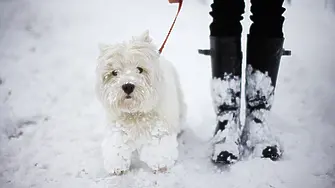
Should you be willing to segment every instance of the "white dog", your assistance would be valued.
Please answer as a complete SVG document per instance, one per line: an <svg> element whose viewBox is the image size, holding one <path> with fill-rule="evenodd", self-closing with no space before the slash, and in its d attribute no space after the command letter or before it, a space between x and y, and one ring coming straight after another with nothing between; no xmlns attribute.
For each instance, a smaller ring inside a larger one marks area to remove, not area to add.
<svg viewBox="0 0 335 188"><path fill-rule="evenodd" d="M102 144L102 150L104 161L104 167L110 174L119 175L128 171L131 164L132 153L136 151L139 155L140 160L146 163L154 172L166 170L174 165L178 157L178 148L177 135L181 130L180 126L184 120L186 112L186 108L177 73L172 64L161 57L155 45L153 44L148 31L147 31L140 36L134 37L130 41L112 45L101 45L96 71L97 78L96 87L97 96L106 111L108 124L107 126L106 135Z"/></svg>

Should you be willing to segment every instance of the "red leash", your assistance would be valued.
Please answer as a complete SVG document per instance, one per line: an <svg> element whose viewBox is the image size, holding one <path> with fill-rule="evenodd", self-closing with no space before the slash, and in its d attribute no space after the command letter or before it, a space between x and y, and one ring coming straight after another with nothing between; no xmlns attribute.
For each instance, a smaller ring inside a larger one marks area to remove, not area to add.
<svg viewBox="0 0 335 188"><path fill-rule="evenodd" d="M173 27L174 27L174 25L178 16L182 6L183 0L179 0L179 5L178 10L173 22L167 35L162 45L159 50L159 54L161 54L164 47L171 32Z"/></svg>

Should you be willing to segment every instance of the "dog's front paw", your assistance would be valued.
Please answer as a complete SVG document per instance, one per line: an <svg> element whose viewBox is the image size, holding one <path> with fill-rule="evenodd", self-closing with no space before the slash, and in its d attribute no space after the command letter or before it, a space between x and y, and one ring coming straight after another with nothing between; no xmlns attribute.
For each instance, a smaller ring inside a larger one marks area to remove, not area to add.
<svg viewBox="0 0 335 188"><path fill-rule="evenodd" d="M155 173L161 172L165 172L169 169L174 166L178 158L178 145L177 140L175 135L171 136L166 136L160 139L155 140L149 144L144 146L143 147L141 151L140 156L141 160L147 164L153 171Z"/></svg>
<svg viewBox="0 0 335 188"><path fill-rule="evenodd" d="M162 157L159 157L155 158L154 160L154 158L149 161L146 162L149 167L150 167L154 174L160 173L164 173L168 171L169 169L173 167L176 162L176 160L170 159L163 159Z"/></svg>
<svg viewBox="0 0 335 188"><path fill-rule="evenodd" d="M107 172L111 175L121 175L125 173L129 170L131 162L131 157L133 150L134 149L125 144L120 144L122 143L115 138L117 138L115 135L114 137L106 138L102 144L102 151L104 162L104 167Z"/></svg>
<svg viewBox="0 0 335 188"><path fill-rule="evenodd" d="M164 173L168 171L168 168L167 167L163 167L161 168L155 169L157 170L152 169L154 174L160 173Z"/></svg>
<svg viewBox="0 0 335 188"><path fill-rule="evenodd" d="M118 158L112 157L112 158L104 160L104 167L108 174L113 175L117 175L117 176L125 174L129 169L130 165L130 160L124 160L120 158Z"/></svg>
<svg viewBox="0 0 335 188"><path fill-rule="evenodd" d="M162 173L166 172L176 164L177 159L170 159L166 158L163 156L155 156L150 159L142 160L146 162L146 163L151 169L155 174L158 173Z"/></svg>

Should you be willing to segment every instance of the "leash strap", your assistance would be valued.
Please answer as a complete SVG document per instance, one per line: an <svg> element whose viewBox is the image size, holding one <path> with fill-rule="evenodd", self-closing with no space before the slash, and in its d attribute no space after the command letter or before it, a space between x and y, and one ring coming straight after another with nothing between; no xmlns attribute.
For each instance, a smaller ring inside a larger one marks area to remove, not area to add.
<svg viewBox="0 0 335 188"><path fill-rule="evenodd" d="M168 38L173 28L175 23L180 11L182 6L183 0L179 0L179 5L178 10L173 22L167 35L164 41L159 50L159 54L161 54L163 49L164 48Z"/></svg>

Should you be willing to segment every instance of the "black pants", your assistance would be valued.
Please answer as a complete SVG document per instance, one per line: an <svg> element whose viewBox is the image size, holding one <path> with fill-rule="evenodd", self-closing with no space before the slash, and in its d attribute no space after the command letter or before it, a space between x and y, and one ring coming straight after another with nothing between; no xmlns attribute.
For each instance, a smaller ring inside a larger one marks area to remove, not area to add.
<svg viewBox="0 0 335 188"><path fill-rule="evenodd" d="M283 5L284 0L251 0L251 14L250 18L253 22L250 28L249 36L256 36L274 38L282 38L283 34L282 30L284 19L285 18L281 15L285 12L285 8L281 5ZM242 14L244 13L245 5L244 0L214 0L213 4L211 5L212 9L210 13L213 19L212 23L210 25L210 36L218 36L222 37L227 36L241 36L242 30L242 26L240 22L243 18Z"/></svg>

